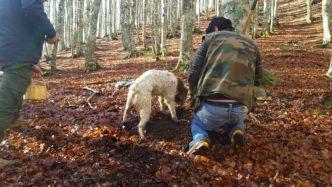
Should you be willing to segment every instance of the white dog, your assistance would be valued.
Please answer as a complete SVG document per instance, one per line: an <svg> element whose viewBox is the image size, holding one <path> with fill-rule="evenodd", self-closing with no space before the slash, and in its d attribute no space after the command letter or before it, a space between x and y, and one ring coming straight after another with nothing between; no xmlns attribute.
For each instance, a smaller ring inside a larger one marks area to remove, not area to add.
<svg viewBox="0 0 332 187"><path fill-rule="evenodd" d="M151 111L151 105L152 95L159 96L160 111L164 112L164 104L167 105L172 117L173 121L178 121L176 110L176 104L183 105L186 99L188 91L184 85L182 81L173 74L167 71L155 70L149 70L144 73L130 86L129 90L125 109L123 117L124 123L127 119L130 107L133 106L139 113L140 117L140 121L138 125L139 135L143 139L146 132L145 128L146 124L149 120Z"/></svg>

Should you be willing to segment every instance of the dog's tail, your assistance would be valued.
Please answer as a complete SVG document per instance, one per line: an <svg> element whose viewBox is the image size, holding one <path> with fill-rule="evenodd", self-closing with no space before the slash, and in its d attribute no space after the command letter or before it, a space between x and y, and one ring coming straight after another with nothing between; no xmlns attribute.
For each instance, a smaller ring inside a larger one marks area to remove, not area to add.
<svg viewBox="0 0 332 187"><path fill-rule="evenodd" d="M130 88L128 94L125 108L123 116L123 122L125 122L127 120L128 116L129 109L131 108L133 104L133 100L135 95L134 91L131 89Z"/></svg>

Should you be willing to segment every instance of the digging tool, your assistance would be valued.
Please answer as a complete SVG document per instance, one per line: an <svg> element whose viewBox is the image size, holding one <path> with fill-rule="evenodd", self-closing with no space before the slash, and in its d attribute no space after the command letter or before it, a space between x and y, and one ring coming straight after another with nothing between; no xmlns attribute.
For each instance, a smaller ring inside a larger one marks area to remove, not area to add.
<svg viewBox="0 0 332 187"><path fill-rule="evenodd" d="M259 0L254 0L253 4L247 17L247 19L241 33L244 34L246 33L251 23L253 15L254 15L254 12L256 8L258 1Z"/></svg>

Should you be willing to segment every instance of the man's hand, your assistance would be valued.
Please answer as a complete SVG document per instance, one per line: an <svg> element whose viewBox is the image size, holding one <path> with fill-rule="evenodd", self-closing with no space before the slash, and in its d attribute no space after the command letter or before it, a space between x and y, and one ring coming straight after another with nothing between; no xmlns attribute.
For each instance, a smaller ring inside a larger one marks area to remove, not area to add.
<svg viewBox="0 0 332 187"><path fill-rule="evenodd" d="M34 71L32 75L33 78L40 78L41 77L43 72L42 71L40 67L36 65L33 66L34 70Z"/></svg>
<svg viewBox="0 0 332 187"><path fill-rule="evenodd" d="M50 44L57 44L60 40L59 35L57 34L52 38L47 40L47 43Z"/></svg>

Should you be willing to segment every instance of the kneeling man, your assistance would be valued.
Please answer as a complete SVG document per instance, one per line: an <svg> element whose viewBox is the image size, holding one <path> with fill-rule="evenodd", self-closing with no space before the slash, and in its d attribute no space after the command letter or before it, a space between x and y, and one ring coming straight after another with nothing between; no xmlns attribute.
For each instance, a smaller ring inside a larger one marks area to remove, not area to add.
<svg viewBox="0 0 332 187"><path fill-rule="evenodd" d="M194 100L195 114L191 128L193 139L189 146L188 154L206 154L209 149L209 140L208 131L214 131L223 132L227 134L229 140L233 146L245 145L245 133L246 127L244 123L248 110L252 109L254 105L254 85L258 86L263 76L263 71L259 51L257 46L253 40L234 31L231 21L222 17L216 17L211 22L206 31L206 36L203 42L198 49L190 66L188 74L188 79L191 96Z"/></svg>

